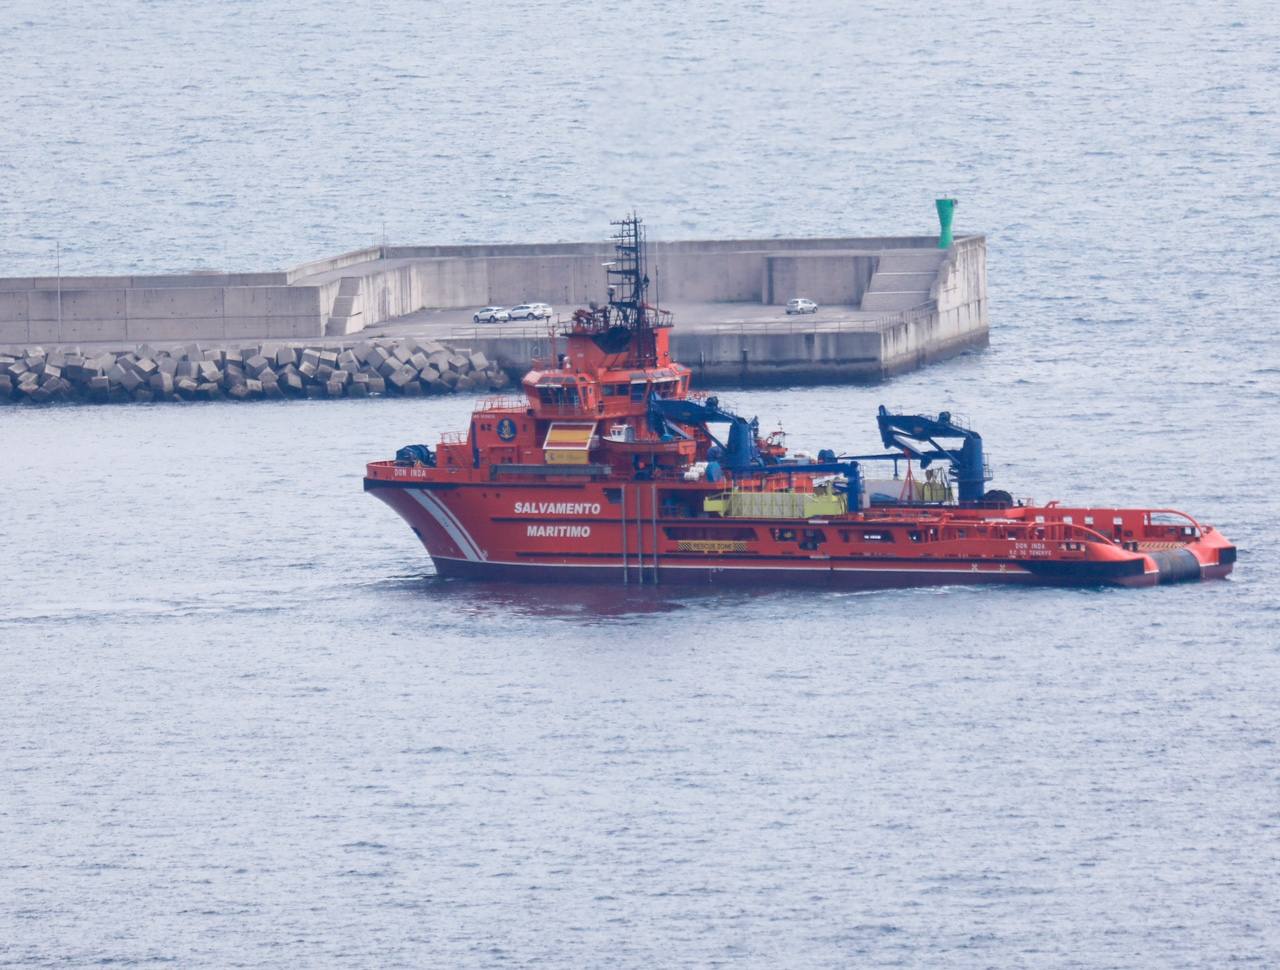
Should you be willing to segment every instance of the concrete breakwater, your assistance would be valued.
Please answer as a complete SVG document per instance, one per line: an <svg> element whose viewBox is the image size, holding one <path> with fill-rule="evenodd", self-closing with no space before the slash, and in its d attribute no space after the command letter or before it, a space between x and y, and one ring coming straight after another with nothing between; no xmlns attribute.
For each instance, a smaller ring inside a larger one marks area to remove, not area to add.
<svg viewBox="0 0 1280 970"><path fill-rule="evenodd" d="M28 348L18 354L0 354L0 404L72 401L103 403L174 401L441 395L457 392L481 393L510 386L509 376L481 352L457 352L435 341L408 339L374 340L341 347L261 344L239 349L207 349L195 343L174 350L158 350L145 345L131 351L82 352L80 348Z"/></svg>
<svg viewBox="0 0 1280 970"><path fill-rule="evenodd" d="M200 340L229 345L258 340L296 342L353 335L424 309L466 309L541 300L563 309L607 300L607 277L601 264L614 258L611 242L449 246L382 246L358 250L279 271L231 273L205 272L151 276L59 276L0 278L0 347L66 344L137 344ZM655 300L659 303L716 305L732 313L733 306L780 306L799 295L873 319L928 304L972 305L985 326L985 237L959 234L950 248L938 249L936 236L901 236L652 241L647 245Z"/></svg>
<svg viewBox="0 0 1280 970"><path fill-rule="evenodd" d="M606 267L613 254L611 243L605 242L510 245L373 247L277 272L176 274L167 276L0 278L0 352L15 357L32 345L97 360L104 351L203 341L222 348L271 341L314 349L382 338L406 338L481 351L514 378L550 351L548 327L528 321L481 326L473 314L480 306L550 303L565 323L573 307L608 300ZM988 344L985 237L960 234L944 249L935 236L903 236L651 242L648 248L654 300L677 314L672 350L703 386L875 381ZM783 307L791 297L807 297L821 306L804 318L787 316ZM438 377L409 378L439 393ZM31 400L30 377L19 396ZM55 382L50 396L69 392ZM328 377L319 392L329 395Z"/></svg>

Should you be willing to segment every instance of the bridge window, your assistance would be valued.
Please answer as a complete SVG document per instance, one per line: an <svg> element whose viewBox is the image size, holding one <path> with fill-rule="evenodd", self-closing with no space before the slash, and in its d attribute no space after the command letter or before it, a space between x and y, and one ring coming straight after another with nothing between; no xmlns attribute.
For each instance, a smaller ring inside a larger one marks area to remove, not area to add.
<svg viewBox="0 0 1280 970"><path fill-rule="evenodd" d="M803 530L802 537L799 543L799 548L807 550L816 550L822 544L826 542L826 536L824 531L819 529L807 529Z"/></svg>
<svg viewBox="0 0 1280 970"><path fill-rule="evenodd" d="M820 529L808 529L800 530L789 528L771 528L770 532L774 540L780 542L797 542L800 548L812 550L826 542L827 538L824 531Z"/></svg>
<svg viewBox="0 0 1280 970"><path fill-rule="evenodd" d="M558 385L542 385L538 387L541 403L549 405L565 405L576 406L579 402L577 387L572 385L565 387Z"/></svg>

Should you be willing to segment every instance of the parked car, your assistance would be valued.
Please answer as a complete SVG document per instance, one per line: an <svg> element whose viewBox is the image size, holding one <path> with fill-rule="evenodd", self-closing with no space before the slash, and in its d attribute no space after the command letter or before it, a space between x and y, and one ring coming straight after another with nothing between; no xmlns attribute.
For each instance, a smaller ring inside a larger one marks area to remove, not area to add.
<svg viewBox="0 0 1280 970"><path fill-rule="evenodd" d="M504 322L510 319L510 312L505 308L497 306L491 306L482 308L473 314L473 322L477 323L486 322Z"/></svg>
<svg viewBox="0 0 1280 970"><path fill-rule="evenodd" d="M814 301L803 298L795 298L788 301L785 312L789 315L792 314L815 313L819 306Z"/></svg>
<svg viewBox="0 0 1280 970"><path fill-rule="evenodd" d="M544 314L542 307L546 305L527 303L512 307L508 312L512 320L525 320L538 319L545 316L549 316L549 312Z"/></svg>
<svg viewBox="0 0 1280 970"><path fill-rule="evenodd" d="M543 319L550 319L553 314L553 309L550 305L543 303L533 303L532 306L540 311L540 314Z"/></svg>

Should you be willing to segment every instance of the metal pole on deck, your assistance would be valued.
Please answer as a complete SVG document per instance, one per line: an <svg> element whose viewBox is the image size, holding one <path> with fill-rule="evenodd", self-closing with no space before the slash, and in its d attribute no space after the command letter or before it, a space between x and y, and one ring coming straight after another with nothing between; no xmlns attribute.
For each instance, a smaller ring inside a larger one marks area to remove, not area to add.
<svg viewBox="0 0 1280 970"><path fill-rule="evenodd" d="M626 517L625 484L621 487L621 537L623 572L623 584L627 585L629 581L629 572L627 552L627 521Z"/></svg>
<svg viewBox="0 0 1280 970"><path fill-rule="evenodd" d="M643 509L642 492L637 486L636 508L637 518L637 554L639 585L643 586L645 582L645 568L643 550Z"/></svg>
<svg viewBox="0 0 1280 970"><path fill-rule="evenodd" d="M653 584L657 585L659 580L658 573L658 541L657 518L657 492L656 481L651 487L652 496L651 511L653 549Z"/></svg>

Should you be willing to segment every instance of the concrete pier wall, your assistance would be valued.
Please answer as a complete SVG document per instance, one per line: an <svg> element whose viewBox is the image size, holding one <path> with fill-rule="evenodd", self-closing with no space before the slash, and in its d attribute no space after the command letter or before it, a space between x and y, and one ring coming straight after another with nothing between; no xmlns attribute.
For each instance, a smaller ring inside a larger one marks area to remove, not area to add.
<svg viewBox="0 0 1280 970"><path fill-rule="evenodd" d="M978 238L958 241L947 253L929 293L930 300L923 308L902 313L902 320L884 327L881 355L884 376L905 372L936 360L944 359L968 348L986 346L989 339L989 326L986 287L985 245Z"/></svg>
<svg viewBox="0 0 1280 970"><path fill-rule="evenodd" d="M0 345L83 343L133 343L164 340L233 340L246 337L301 339L322 333L321 294L316 287L297 288L286 285L229 284L158 285L136 278L97 280L66 278L59 290L56 280L37 280L24 287L14 286L15 280L0 280Z"/></svg>
<svg viewBox="0 0 1280 970"><path fill-rule="evenodd" d="M610 242L513 245L371 247L300 265L285 271L257 273L196 273L165 276L0 278L0 347L37 343L120 343L163 340L233 340L246 337L293 339L346 335L425 308L458 308L539 300L565 308L607 299L604 263L613 256ZM799 294L823 303L858 306L878 289L905 284L877 282L877 267L892 254L919 254L916 291L874 296L891 304L866 309L898 309L918 296L923 301L938 252L934 236L676 241L650 243L650 273L654 296L664 303L686 302L780 304ZM981 272L982 265L966 263L963 272ZM959 237L958 248L968 239L982 244L981 237ZM888 274L884 279L908 280L908 275Z"/></svg>
<svg viewBox="0 0 1280 970"><path fill-rule="evenodd" d="M826 256L815 265L815 272L830 272L832 281L850 278L844 269L856 266L859 273L854 284L866 295L879 276L878 265L889 265L892 276L904 276L885 285L897 288L880 290L908 307L868 318L816 323L797 316L784 323L749 324L683 329L678 324L672 335L673 356L693 369L697 386L758 386L850 382L874 382L968 350L986 346L989 340L984 238L975 236L962 239L945 252L920 250L917 257L905 261L864 256L852 257L863 262L842 264L850 256ZM452 338L454 345L484 352L517 379L533 357L547 358L551 351L550 341L529 331L516 335L499 333L489 336L479 329ZM926 274L918 272L921 263L937 267Z"/></svg>
<svg viewBox="0 0 1280 970"><path fill-rule="evenodd" d="M782 305L795 296L802 295L819 303L860 306L879 262L877 254L848 252L828 254L818 253L786 254L772 254L764 256L761 302L772 305Z"/></svg>
<svg viewBox="0 0 1280 970"><path fill-rule="evenodd" d="M291 284L307 278L336 271L347 267L380 259L384 251L383 247L375 246L347 252L331 257L327 257L301 264L280 274L283 278L280 282Z"/></svg>
<svg viewBox="0 0 1280 970"><path fill-rule="evenodd" d="M986 326L963 327L945 322L935 309L926 307L901 317L844 329L817 330L766 328L728 328L718 331L675 331L672 336L673 356L694 371L696 387L780 386L831 383L871 383L968 350L988 345ZM547 339L522 336L472 337L466 340L455 339L454 344L466 351L480 351L503 366L514 380L524 373L531 358L549 358L552 347ZM975 308L967 307L954 310L952 320L968 319L976 324L978 317Z"/></svg>
<svg viewBox="0 0 1280 970"><path fill-rule="evenodd" d="M382 259L359 265L348 264L347 274L361 276L365 295L361 325L367 327L422 309L509 305L535 299L565 307L607 300L604 264L614 256L610 242L512 246L432 247L387 247ZM882 251L915 250L931 261L937 256L936 237L891 237L652 242L649 246L649 269L654 297L663 302L761 303L779 306L798 294L827 304L859 305L870 286ZM306 276L293 276L295 286L306 282Z"/></svg>

